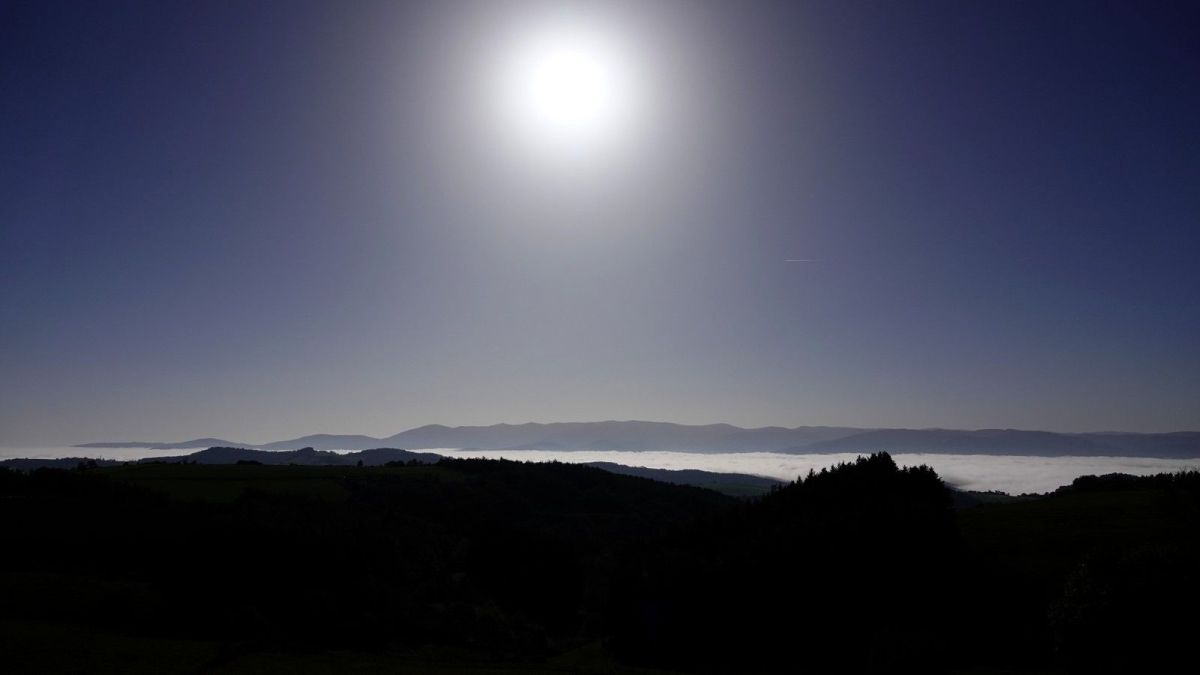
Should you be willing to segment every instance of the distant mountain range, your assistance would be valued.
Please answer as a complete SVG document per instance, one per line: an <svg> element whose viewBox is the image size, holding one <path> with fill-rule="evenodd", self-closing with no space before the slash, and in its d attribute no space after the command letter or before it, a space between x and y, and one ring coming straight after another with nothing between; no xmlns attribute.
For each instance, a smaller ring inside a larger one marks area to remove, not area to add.
<svg viewBox="0 0 1200 675"><path fill-rule="evenodd" d="M839 438L791 448L784 451L810 453L887 451L894 454L918 453L1058 456L1126 456L1168 458L1200 458L1200 432L1182 432L1147 434L1131 433L1093 433L1071 434L1010 429L955 430L939 429L915 430L909 429L879 429L854 434Z"/></svg>
<svg viewBox="0 0 1200 675"><path fill-rule="evenodd" d="M157 442L124 441L96 442L79 444L71 447L88 448L130 448L167 449L188 449L218 447L232 447L253 448L258 447L253 444L239 443L217 438L206 437L175 443Z"/></svg>
<svg viewBox="0 0 1200 675"><path fill-rule="evenodd" d="M726 424L692 425L638 421L505 424L452 427L430 424L383 438L360 435L321 434L257 445L206 437L178 443L129 442L88 443L76 447L97 448L193 449L224 446L279 451L313 448L317 450L363 450L384 447L412 449L456 448L482 450L511 450L530 449L566 451L597 450L627 451L654 450L707 453L726 452L783 452L797 454L889 451L894 454L924 453L1057 456L1122 456L1172 458L1200 458L1200 432L1146 433L1107 432L1089 433L1063 433L1009 429L956 430L948 429L872 429L820 426L743 428Z"/></svg>

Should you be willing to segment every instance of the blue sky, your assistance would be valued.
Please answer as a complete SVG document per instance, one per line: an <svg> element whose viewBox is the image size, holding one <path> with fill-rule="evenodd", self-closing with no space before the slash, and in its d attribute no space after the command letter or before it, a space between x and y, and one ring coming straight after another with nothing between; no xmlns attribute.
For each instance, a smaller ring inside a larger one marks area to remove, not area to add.
<svg viewBox="0 0 1200 675"><path fill-rule="evenodd" d="M61 443L118 438L169 440L208 434L255 442L321 431L389 434L414 425L634 418L700 423L1160 430L1196 428L1200 414L1200 62L1196 9L1186 3L588 3L645 42L659 73L660 126L643 141L641 159L605 178L521 175L521 158L485 151L462 126L487 106L469 88L471 64L483 61L497 3L17 3L0 6L0 444ZM554 11L559 2L513 4L512 13Z"/></svg>

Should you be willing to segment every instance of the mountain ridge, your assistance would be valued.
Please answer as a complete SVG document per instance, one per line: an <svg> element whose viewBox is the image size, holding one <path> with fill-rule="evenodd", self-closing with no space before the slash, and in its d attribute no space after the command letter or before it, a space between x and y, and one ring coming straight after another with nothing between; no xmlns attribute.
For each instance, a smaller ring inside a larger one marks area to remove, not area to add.
<svg viewBox="0 0 1200 675"><path fill-rule="evenodd" d="M374 448L345 453L318 450L308 447L290 451L267 450L238 447L212 447L185 455L146 458L128 462L118 460L79 457L46 459L34 458L16 458L0 460L0 470L33 471L41 469L73 469L80 466L95 468L142 464L254 465L321 467L376 467L395 464L436 464L444 460L455 461L454 457L425 452L416 452L395 448ZM761 496L784 485L785 481L759 475L686 469L664 469L625 465L609 462L589 462L580 464L618 475L631 476L673 484L704 488L735 497ZM463 461L475 461L469 457Z"/></svg>
<svg viewBox="0 0 1200 675"><path fill-rule="evenodd" d="M726 424L687 425L664 422L610 420L606 421L505 424L454 427L436 424L423 425L381 438L357 434L314 434L262 444L235 443L211 438L172 443L88 443L76 447L138 447L154 449L182 449L226 446L281 451L311 447L317 450L363 450L389 446L409 449L466 448L478 450L636 451L647 450L704 453L753 452L780 452L792 454L864 453L883 451L894 453L975 454L1041 456L1122 456L1169 458L1200 458L1200 431L1186 431L1155 433L1107 432L1068 433L1007 428L965 429L926 428L922 429L812 426L747 428Z"/></svg>

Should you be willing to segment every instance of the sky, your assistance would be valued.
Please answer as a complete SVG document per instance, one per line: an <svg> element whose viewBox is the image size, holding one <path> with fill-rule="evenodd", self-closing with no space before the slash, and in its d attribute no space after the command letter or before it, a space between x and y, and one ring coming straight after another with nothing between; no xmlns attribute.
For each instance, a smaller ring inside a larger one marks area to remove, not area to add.
<svg viewBox="0 0 1200 675"><path fill-rule="evenodd" d="M0 446L217 436L256 443L318 432L385 435L422 425L644 419L692 423L1164 431L1200 428L1200 13L1194 3L1078 2L318 2L0 2ZM548 32L577 46L597 35L609 88L581 90L588 105L563 118L566 103L516 120L532 101L504 73ZM629 119L594 118L612 107Z"/></svg>

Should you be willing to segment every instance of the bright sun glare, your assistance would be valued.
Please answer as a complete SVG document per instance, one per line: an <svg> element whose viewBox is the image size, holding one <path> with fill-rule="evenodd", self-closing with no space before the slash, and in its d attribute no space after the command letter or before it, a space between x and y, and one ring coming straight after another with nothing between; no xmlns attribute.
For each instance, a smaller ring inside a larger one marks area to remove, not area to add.
<svg viewBox="0 0 1200 675"><path fill-rule="evenodd" d="M500 121L506 136L520 151L537 153L542 159L560 163L590 163L617 152L632 140L645 101L638 63L631 45L601 23L572 18L557 17L534 24L515 34L499 55L494 83Z"/></svg>

